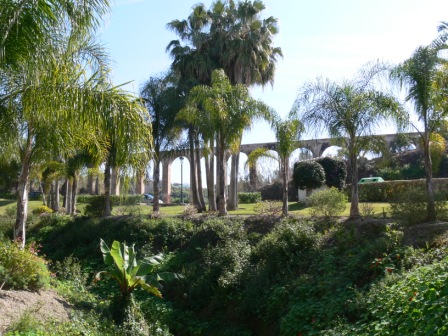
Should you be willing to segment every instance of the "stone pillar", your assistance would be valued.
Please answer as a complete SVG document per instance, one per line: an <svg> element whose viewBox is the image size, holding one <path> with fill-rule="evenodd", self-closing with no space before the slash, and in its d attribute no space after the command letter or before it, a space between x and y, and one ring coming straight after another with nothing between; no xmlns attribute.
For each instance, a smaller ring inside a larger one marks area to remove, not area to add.
<svg viewBox="0 0 448 336"><path fill-rule="evenodd" d="M116 166L118 167L112 167L111 184L111 189L110 194L113 195L120 195L120 167Z"/></svg>
<svg viewBox="0 0 448 336"><path fill-rule="evenodd" d="M162 160L162 186L161 191L162 201L165 203L171 203L171 170L172 160L168 158L169 159L166 159Z"/></svg>

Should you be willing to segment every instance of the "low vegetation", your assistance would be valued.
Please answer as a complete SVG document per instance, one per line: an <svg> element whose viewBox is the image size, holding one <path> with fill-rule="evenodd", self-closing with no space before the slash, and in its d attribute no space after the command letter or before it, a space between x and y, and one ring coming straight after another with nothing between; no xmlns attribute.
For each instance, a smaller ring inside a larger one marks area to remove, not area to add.
<svg viewBox="0 0 448 336"><path fill-rule="evenodd" d="M42 245L40 255L45 254L55 278L51 282L75 307L73 320L57 326L30 326L39 335L70 333L75 324L91 335L211 335L385 335L402 335L432 328L434 335L444 335L443 319L437 317L448 313L446 305L446 271L448 256L446 226L440 223L435 231L428 230L425 236L415 236L414 226L404 226L390 220L374 219L361 222L342 222L332 219L281 218L275 214L238 219L195 216L190 219L171 217L150 219L146 216L124 216L99 219L82 217L74 218L53 214L38 219L30 229L30 239ZM163 300L136 287L133 291L133 304L123 311L122 320L113 324L117 282L104 276L102 281L93 283L94 275L99 271L113 272L115 265L104 265L99 243L101 237L104 241L102 253L107 253L104 245L114 246L114 240L125 241L128 248L133 245L140 261L162 252L166 257L153 269L160 274L181 274L170 281L161 281L162 288L157 285Z"/></svg>

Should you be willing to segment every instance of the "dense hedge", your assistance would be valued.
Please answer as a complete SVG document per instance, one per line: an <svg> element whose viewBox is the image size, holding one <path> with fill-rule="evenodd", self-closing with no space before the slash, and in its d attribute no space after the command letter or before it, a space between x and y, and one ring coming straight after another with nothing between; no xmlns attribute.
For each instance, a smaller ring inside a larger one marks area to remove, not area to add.
<svg viewBox="0 0 448 336"><path fill-rule="evenodd" d="M247 204L260 202L262 198L261 197L261 192L241 192L239 193L238 194L238 202L242 204Z"/></svg>
<svg viewBox="0 0 448 336"><path fill-rule="evenodd" d="M388 181L377 183L359 184L359 200L363 202L393 202L398 197L412 187L415 188L425 190L425 179L420 179L418 180L406 180ZM434 192L440 197L444 199L448 199L448 178L440 178L438 179L433 179ZM347 185L346 189L348 197L351 198L351 185Z"/></svg>
<svg viewBox="0 0 448 336"><path fill-rule="evenodd" d="M143 200L143 196L141 195L110 195L110 199L113 206L124 205L138 205ZM82 203L90 203L92 199L99 198L97 197L99 196L95 195L82 194L77 196L77 202Z"/></svg>

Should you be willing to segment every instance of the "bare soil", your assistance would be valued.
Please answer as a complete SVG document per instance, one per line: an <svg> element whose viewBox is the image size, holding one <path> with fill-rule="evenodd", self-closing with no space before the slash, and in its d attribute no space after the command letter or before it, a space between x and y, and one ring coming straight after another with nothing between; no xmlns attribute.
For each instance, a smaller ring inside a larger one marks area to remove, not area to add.
<svg viewBox="0 0 448 336"><path fill-rule="evenodd" d="M3 335L13 323L17 322L24 314L29 314L38 320L44 322L50 320L65 321L69 320L69 314L71 306L53 290L44 290L37 292L24 291L6 290L0 290L0 335Z"/></svg>

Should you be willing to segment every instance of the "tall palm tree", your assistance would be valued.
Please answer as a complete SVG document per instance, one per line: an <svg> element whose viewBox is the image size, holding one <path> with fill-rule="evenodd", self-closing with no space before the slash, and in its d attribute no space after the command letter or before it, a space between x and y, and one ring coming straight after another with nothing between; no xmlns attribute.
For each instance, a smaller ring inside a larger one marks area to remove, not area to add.
<svg viewBox="0 0 448 336"><path fill-rule="evenodd" d="M21 162L21 171L19 175L17 214L15 237L21 237L24 244L28 202L27 195L29 184L29 172L32 165L46 158L61 157L69 157L75 154L76 150L93 141L100 146L112 143L109 138L103 136L110 125L114 125L114 144L131 154L137 150L128 146L140 146L139 150L143 151L141 138L148 140L148 128L143 117L141 105L120 89L112 87L105 77L105 70L104 52L87 38L80 38L78 34L66 37L60 36L50 44L42 45L40 50L25 62L21 62L15 67L3 72L0 85L3 90L0 99L5 104L7 113L1 116L4 123L9 124L15 136L9 139L19 150ZM92 125L100 131L92 133ZM85 76L89 72L94 74L89 77Z"/></svg>
<svg viewBox="0 0 448 336"><path fill-rule="evenodd" d="M217 154L218 186L218 213L222 216L227 214L225 190L225 154L226 150L231 150L234 145L239 143L239 135L251 119L248 113L265 113L269 108L260 102L256 101L251 98L247 88L243 85L232 85L223 70L215 70L212 74L212 79L211 86L200 85L193 88L189 94L187 107L180 111L178 117L194 124L199 122L204 117L210 120L210 128L214 133ZM197 109L197 104L203 105L201 109Z"/></svg>
<svg viewBox="0 0 448 336"><path fill-rule="evenodd" d="M12 0L2 0L0 15L0 65L6 65L13 66L20 62L30 58L39 49L42 44L46 44L53 33L60 32L62 27L66 30L77 31L81 33L91 32L98 27L102 17L110 11L109 0L87 0L83 1L63 0L44 0L34 1L22 0L18 1Z"/></svg>
<svg viewBox="0 0 448 336"><path fill-rule="evenodd" d="M276 62L278 57L282 55L281 48L273 48L273 36L278 33L277 20L271 16L262 20L261 15L265 7L261 0L237 2L231 1L226 2L220 1L213 2L208 12L203 4L196 5L187 20L173 20L167 26L178 34L181 39L172 41L167 48L173 58L172 68L181 73L181 77L191 83L210 84L212 70L222 68L232 84L243 84L247 86L262 84L273 83ZM232 156L230 205L231 209L237 207L237 185L239 149ZM181 41L187 44L182 45Z"/></svg>
<svg viewBox="0 0 448 336"><path fill-rule="evenodd" d="M413 103L415 112L419 119L419 124L411 123L412 127L419 133L423 147L426 179L426 187L428 200L427 207L427 219L431 221L436 219L435 200L432 181L432 176L433 172L430 151L430 143L431 135L436 132L447 115L447 110L437 103L444 94L444 90L440 90L437 84L437 80L441 80L440 75L441 65L443 61L439 56L439 52L443 46L437 42L429 46L422 46L416 49L410 58L400 64L391 71L391 78L394 82L398 83L400 87L406 89L407 94L404 101Z"/></svg>
<svg viewBox="0 0 448 336"><path fill-rule="evenodd" d="M160 171L160 164L163 158L162 153L174 149L179 141L181 133L181 129L176 123L175 118L180 108L181 101L178 98L178 91L175 79L172 74L168 74L157 77L152 77L141 86L140 95L145 105L148 112L152 127L152 136L154 143L153 153L154 165L154 175L153 187L154 192L153 213L159 213L159 193Z"/></svg>
<svg viewBox="0 0 448 336"><path fill-rule="evenodd" d="M267 148L259 148L251 153L248 158L248 163L249 167L255 168L258 158L263 157L268 157L276 160L279 159L282 181L283 186L282 199L282 216L288 216L288 194L289 172L289 159L293 151L298 148L300 143L299 140L304 129L300 120L294 118L294 114L290 114L289 118L285 120L282 120L277 116L272 119L271 124L275 132L277 143L277 148L278 158L270 153Z"/></svg>
<svg viewBox="0 0 448 336"><path fill-rule="evenodd" d="M305 127L320 132L328 132L331 137L340 139L345 145L347 149L351 171L351 199L350 218L360 218L358 188L357 159L362 150L367 150L376 138L372 136L379 128L385 120L391 118L400 124L404 121L401 107L393 95L377 89L375 80L378 75L384 71L385 67L378 63L367 65L360 70L355 78L338 83L325 79L319 78L313 82L306 83L300 90L294 106L295 113L299 114Z"/></svg>

